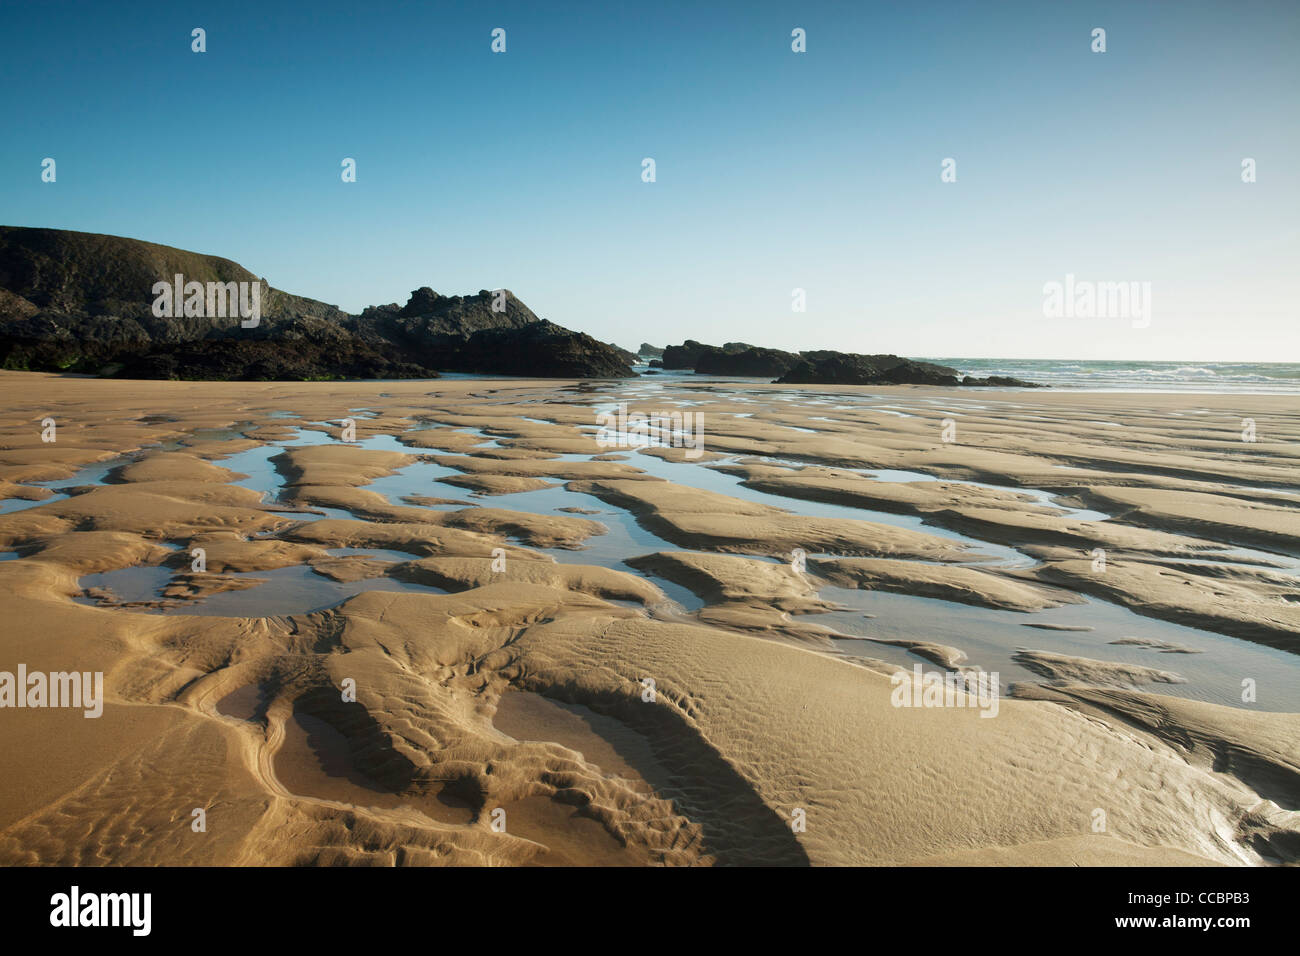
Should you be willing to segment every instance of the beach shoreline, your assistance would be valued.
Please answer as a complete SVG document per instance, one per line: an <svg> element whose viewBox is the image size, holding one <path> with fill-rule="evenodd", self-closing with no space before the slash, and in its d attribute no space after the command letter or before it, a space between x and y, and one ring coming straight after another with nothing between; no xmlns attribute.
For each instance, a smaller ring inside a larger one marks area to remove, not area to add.
<svg viewBox="0 0 1300 956"><path fill-rule="evenodd" d="M0 860L7 864L894 865L1257 865L1292 861L1300 820L1300 421L1293 394L789 386L658 377L611 381L464 378L307 383L128 381L0 371L0 605L7 619L0 670L103 672L103 717L44 707L0 709L0 769L11 782L0 805ZM918 664L943 674L1003 674L995 718L975 707L895 705L900 680ZM627 416L694 415L700 431L647 447L599 419L623 406ZM221 825L192 830L195 809Z"/></svg>

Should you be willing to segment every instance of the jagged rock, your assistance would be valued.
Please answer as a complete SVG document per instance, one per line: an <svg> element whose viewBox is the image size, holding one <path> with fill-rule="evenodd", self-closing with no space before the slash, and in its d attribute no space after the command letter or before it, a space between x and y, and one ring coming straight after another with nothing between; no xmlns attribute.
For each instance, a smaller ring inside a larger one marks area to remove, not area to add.
<svg viewBox="0 0 1300 956"><path fill-rule="evenodd" d="M638 354L622 348L614 343L607 343L612 350L623 360L624 364L631 366L640 363L640 357Z"/></svg>
<svg viewBox="0 0 1300 956"><path fill-rule="evenodd" d="M557 377L631 377L630 362L615 348L541 320L508 290L483 291L471 296L442 296L426 286L414 291L407 303L371 307L354 316L328 304L278 290L233 261L132 239L61 230L0 226L0 366L12 369L85 372L128 377L171 378L286 379L437 377L437 369ZM178 273L188 282L257 284L261 297L261 320L255 328L242 328L240 316L155 317L153 284L171 280Z"/></svg>

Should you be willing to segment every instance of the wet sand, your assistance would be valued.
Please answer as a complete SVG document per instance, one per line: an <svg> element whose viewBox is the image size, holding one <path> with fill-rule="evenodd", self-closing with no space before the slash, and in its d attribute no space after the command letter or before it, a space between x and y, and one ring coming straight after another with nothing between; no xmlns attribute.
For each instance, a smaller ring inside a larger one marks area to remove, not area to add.
<svg viewBox="0 0 1300 956"><path fill-rule="evenodd" d="M1300 423L1293 397L786 387L716 382L577 383L506 380L358 383L126 382L0 372L0 442L0 671L104 671L104 716L59 709L0 709L0 861L7 864L734 865L1266 864L1296 860L1300 821ZM598 443L598 415L622 403L651 415L683 410L704 416L704 453ZM1002 672L996 717L968 707L896 707L896 690L917 665L940 674ZM1240 440L1244 418L1255 421L1257 442ZM190 828L194 808L206 810L206 832ZM42 441L43 419L56 421L55 441Z"/></svg>

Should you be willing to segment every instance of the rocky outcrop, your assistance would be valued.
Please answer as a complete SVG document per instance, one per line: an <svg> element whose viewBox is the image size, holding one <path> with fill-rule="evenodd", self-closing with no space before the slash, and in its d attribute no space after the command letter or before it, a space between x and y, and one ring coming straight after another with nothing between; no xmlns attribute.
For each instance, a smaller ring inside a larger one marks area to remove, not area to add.
<svg viewBox="0 0 1300 956"><path fill-rule="evenodd" d="M727 351L706 346L696 360L695 373L700 374L757 377L769 378L782 375L801 361L798 354L772 349L750 346L741 351Z"/></svg>
<svg viewBox="0 0 1300 956"><path fill-rule="evenodd" d="M980 378L967 375L959 383L964 386L1007 387L1036 388L1047 388L1051 386L1040 383L1029 382L1012 377L1004 376L991 376Z"/></svg>
<svg viewBox="0 0 1300 956"><path fill-rule="evenodd" d="M206 340L152 348L141 354L120 355L94 369L99 374L110 377L159 379L271 381L337 379L377 379L438 377L437 371L415 363L396 360L350 337L342 336L332 345L314 337L294 340L291 348L287 338L242 339L235 337ZM80 364L87 370L99 361L84 361Z"/></svg>
<svg viewBox="0 0 1300 956"><path fill-rule="evenodd" d="M638 355L648 359L662 359L665 349L643 342L638 349Z"/></svg>
<svg viewBox="0 0 1300 956"><path fill-rule="evenodd" d="M695 340L688 339L680 346L668 346L663 349L663 367L667 369L698 369L698 364L702 357L707 355L739 353L755 347L747 343L737 342L724 343L721 347L703 344Z"/></svg>
<svg viewBox="0 0 1300 956"><path fill-rule="evenodd" d="M607 343L610 347L626 365L631 366L639 363L641 360L640 356L636 353L622 348L616 344L612 343Z"/></svg>
<svg viewBox="0 0 1300 956"><path fill-rule="evenodd" d="M442 295L427 286L414 290L406 303L371 306L354 316L332 305L279 290L231 260L126 238L58 230L0 226L0 367L148 378L227 379L309 379L437 377L438 371L541 377L630 377L641 356L539 318L509 290L481 290L475 295ZM715 346L691 340L661 350L643 342L640 355L663 355L650 362L654 368L692 369L701 374L772 378L787 384L908 384L1027 387L1033 384L1006 377L973 378L948 367L889 355L863 355L825 351L793 353L733 341ZM258 291L261 315L256 327L244 328L239 313L155 316L154 285L177 277L205 285L243 284Z"/></svg>
<svg viewBox="0 0 1300 956"><path fill-rule="evenodd" d="M693 369L702 351L711 347L694 340L688 339L680 346L670 345L664 348L662 358L663 368L671 370Z"/></svg>
<svg viewBox="0 0 1300 956"><path fill-rule="evenodd" d="M948 386L1040 387L1017 379L996 376L980 379L969 376L962 377L956 368L908 359L895 355L870 355L820 351L803 353L800 361L776 381L782 384L877 385L911 384Z"/></svg>
<svg viewBox="0 0 1300 956"><path fill-rule="evenodd" d="M822 350L794 353L736 342L715 346L688 339L682 345L665 347L662 362L651 361L651 368L693 370L698 374L773 378L780 384L867 385L913 384L948 386L1040 387L1017 379L997 376L981 379L962 375L957 369L932 363L913 360L890 354L869 355Z"/></svg>
<svg viewBox="0 0 1300 956"><path fill-rule="evenodd" d="M776 380L783 384L881 385L896 384L959 385L957 369L930 363L917 362L894 355L865 355L849 353L821 353L811 353Z"/></svg>
<svg viewBox="0 0 1300 956"><path fill-rule="evenodd" d="M487 374L566 378L593 377L618 378L635 374L611 347L584 333L573 332L545 320L540 320L521 329L494 329L476 333L443 356L443 369Z"/></svg>
<svg viewBox="0 0 1300 956"><path fill-rule="evenodd" d="M554 377L625 377L633 375L629 353L540 319L508 290L483 291L471 296L442 296L426 286L414 291L407 303L370 307L353 316L331 305L278 290L233 261L127 238L58 230L0 226L0 367L152 378L291 379L434 377L441 370ZM154 316L154 283L171 281L178 274L187 282L257 284L262 314L255 328L243 328L239 314Z"/></svg>

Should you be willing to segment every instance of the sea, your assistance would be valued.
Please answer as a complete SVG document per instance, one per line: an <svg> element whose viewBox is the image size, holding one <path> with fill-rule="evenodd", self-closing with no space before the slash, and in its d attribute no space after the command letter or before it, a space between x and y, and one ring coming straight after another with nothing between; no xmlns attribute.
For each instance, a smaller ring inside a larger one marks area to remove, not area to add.
<svg viewBox="0 0 1300 956"><path fill-rule="evenodd" d="M1300 393L1300 363L1196 362L1103 361L1029 359L976 359L947 357L923 359L959 369L963 373L981 377L1003 375L1060 388L1114 391L1270 393Z"/></svg>
<svg viewBox="0 0 1300 956"><path fill-rule="evenodd" d="M1064 390L1135 392L1239 393L1243 394L1300 393L1300 363L1096 361L1072 359L1011 359L909 356L916 359L956 368L960 373L982 378L992 375L1008 376ZM659 371L667 378L696 379L695 373L687 371ZM644 361L634 369L643 375L650 370ZM766 378L745 381L771 381ZM722 376L707 377L729 380Z"/></svg>

